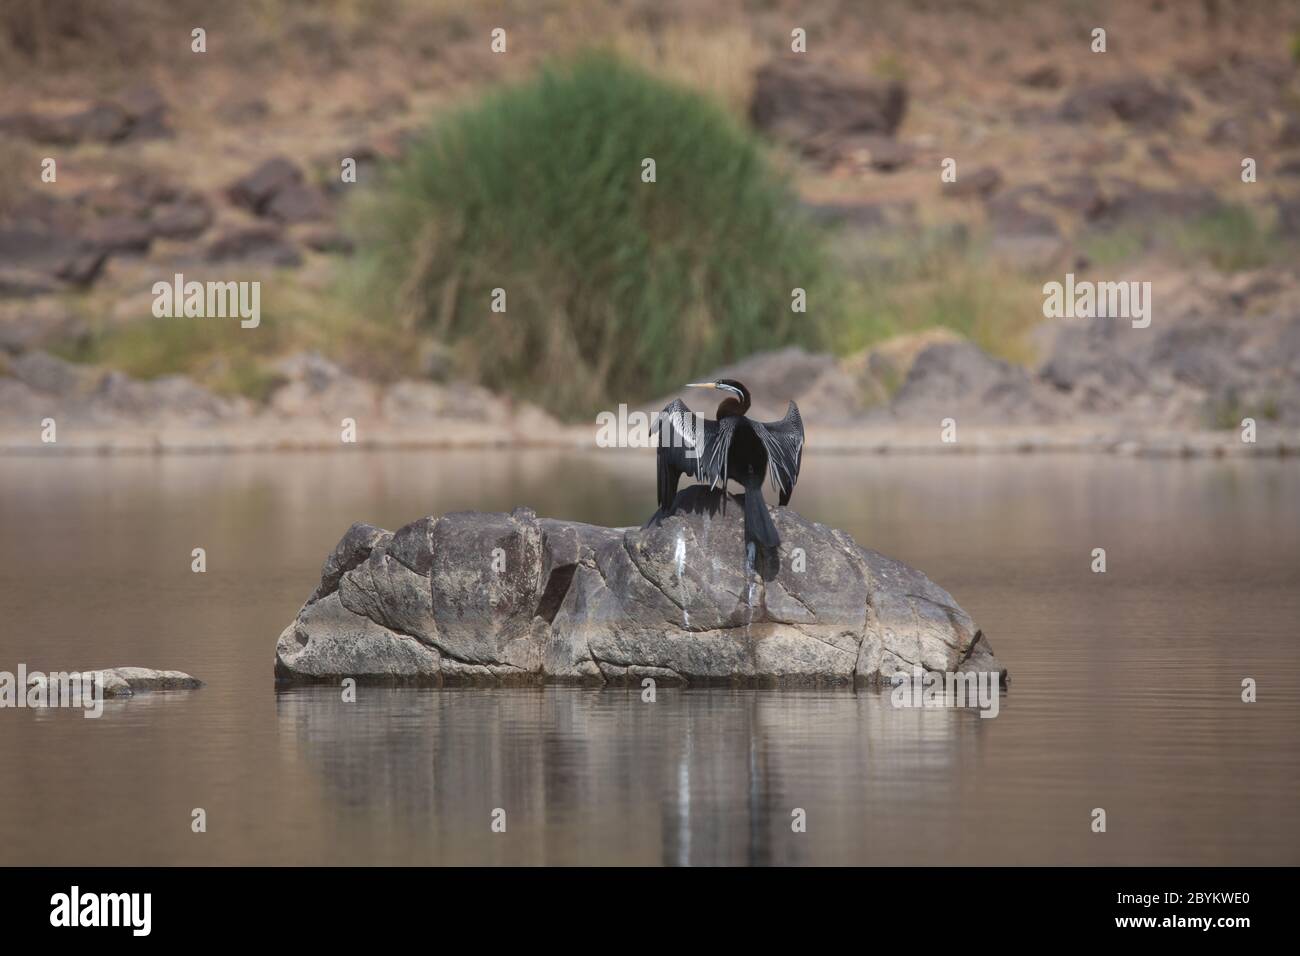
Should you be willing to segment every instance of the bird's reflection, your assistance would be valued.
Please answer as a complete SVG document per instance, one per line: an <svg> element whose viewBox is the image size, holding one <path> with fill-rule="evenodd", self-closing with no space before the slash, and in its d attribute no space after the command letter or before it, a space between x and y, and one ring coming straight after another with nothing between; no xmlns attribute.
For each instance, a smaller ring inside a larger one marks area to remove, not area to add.
<svg viewBox="0 0 1300 956"><path fill-rule="evenodd" d="M284 743L316 773L327 801L339 814L360 815L400 828L441 862L755 864L812 862L836 842L868 845L871 794L883 788L920 787L926 778L945 777L963 748L954 745L961 727L979 733L974 713L896 711L885 694L867 690L793 691L659 688L654 703L643 699L641 688L431 689L358 688L356 702L345 703L336 689L315 687L281 691L276 702ZM494 808L506 810L508 840L492 832L488 823ZM807 815L806 833L791 827L796 808Z"/></svg>

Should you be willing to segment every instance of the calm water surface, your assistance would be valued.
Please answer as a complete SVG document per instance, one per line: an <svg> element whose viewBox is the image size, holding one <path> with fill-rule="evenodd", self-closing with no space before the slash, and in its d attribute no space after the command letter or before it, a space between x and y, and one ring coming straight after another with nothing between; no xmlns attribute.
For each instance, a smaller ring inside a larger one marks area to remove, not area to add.
<svg viewBox="0 0 1300 956"><path fill-rule="evenodd" d="M653 510L653 462L637 454L395 452L118 458L0 458L0 670L58 670L132 664L187 670L208 682L201 691L110 702L99 721L68 711L0 710L0 864L293 863L867 863L1300 864L1300 461L1151 461L1075 456L808 457L794 504L804 515L849 530L859 541L920 567L955 596L986 632L1013 681L995 720L971 712L895 710L878 691L660 690L655 705L624 689L363 689L351 705L332 687L277 692L272 677L274 641L316 583L322 559L354 519L394 528L427 513L531 505L541 514L615 525L639 523ZM192 548L207 548L208 573L190 572ZM1240 702L1242 678L1258 680L1258 703ZM1106 808L1108 833L1090 833L1092 808ZM1108 573L1090 573L1092 549L1106 548ZM208 833L190 832L194 807L207 810ZM490 832L492 810L507 810L507 833ZM791 833L792 809L807 811L807 833Z"/></svg>

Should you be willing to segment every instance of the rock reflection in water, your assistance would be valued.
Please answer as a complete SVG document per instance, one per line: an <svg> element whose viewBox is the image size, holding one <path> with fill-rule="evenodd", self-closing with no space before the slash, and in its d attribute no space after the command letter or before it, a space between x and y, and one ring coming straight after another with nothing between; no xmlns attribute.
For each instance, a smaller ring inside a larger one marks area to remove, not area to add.
<svg viewBox="0 0 1300 956"><path fill-rule="evenodd" d="M281 734L296 746L337 814L373 815L382 806L406 847L425 862L749 864L808 863L867 851L874 845L870 798L895 783L927 776L941 786L964 748L954 746L956 735L978 738L980 721L974 712L895 710L886 694L868 690L773 692L717 689L658 689L655 703L643 702L640 690L555 687L528 689L398 689L359 687L357 703L344 703L336 687L286 689L276 698ZM491 813L498 807L506 810L507 836L491 832ZM792 832L792 812L799 807L808 813L807 833Z"/></svg>

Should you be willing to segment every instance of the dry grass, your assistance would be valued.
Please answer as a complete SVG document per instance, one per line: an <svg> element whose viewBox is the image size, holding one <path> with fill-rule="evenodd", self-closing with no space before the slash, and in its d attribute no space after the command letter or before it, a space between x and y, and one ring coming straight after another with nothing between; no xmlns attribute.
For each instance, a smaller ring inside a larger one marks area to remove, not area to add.
<svg viewBox="0 0 1300 956"><path fill-rule="evenodd" d="M755 71L767 55L749 30L730 26L714 31L703 32L695 28L674 25L655 37L639 32L623 32L614 37L612 45L615 51L668 79L712 96L738 116L745 115L752 92Z"/></svg>

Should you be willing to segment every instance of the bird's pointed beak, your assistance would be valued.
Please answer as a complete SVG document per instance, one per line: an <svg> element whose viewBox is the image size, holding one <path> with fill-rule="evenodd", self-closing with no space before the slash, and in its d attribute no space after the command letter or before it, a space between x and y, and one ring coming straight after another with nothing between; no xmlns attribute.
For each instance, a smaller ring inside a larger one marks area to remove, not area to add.
<svg viewBox="0 0 1300 956"><path fill-rule="evenodd" d="M715 389L718 387L715 383L710 382L706 383L689 383L684 387L691 388L704 388Z"/></svg>

